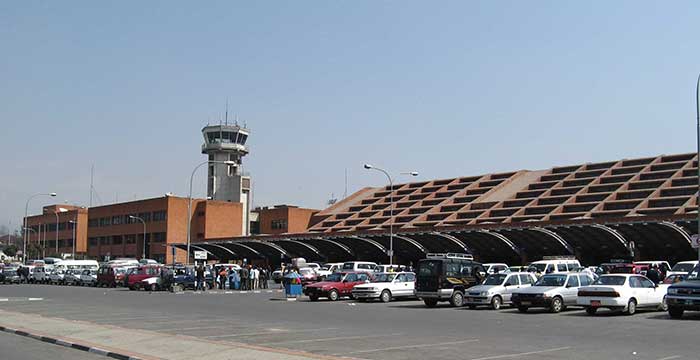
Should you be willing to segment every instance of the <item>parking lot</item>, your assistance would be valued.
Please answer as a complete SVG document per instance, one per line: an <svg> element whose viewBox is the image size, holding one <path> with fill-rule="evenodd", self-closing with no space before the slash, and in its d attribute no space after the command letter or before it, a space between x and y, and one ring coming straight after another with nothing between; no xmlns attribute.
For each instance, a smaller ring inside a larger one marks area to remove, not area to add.
<svg viewBox="0 0 700 360"><path fill-rule="evenodd" d="M10 285L0 287L0 310L13 311L121 327L137 331L146 330L169 334L183 334L207 340L228 341L285 349L309 351L317 354L368 359L521 359L695 359L700 346L694 341L700 315L690 314L682 320L670 320L664 312L641 312L633 316L613 315L603 312L593 318L576 309L557 314L535 311L525 314L509 308L498 311L443 307L428 309L419 301L361 303L348 300L336 302L321 301L312 303L304 297L295 302L284 301L281 293L276 290L244 293L220 291L197 294L190 292L176 294L165 292L152 293L113 289L50 286L44 285Z"/></svg>

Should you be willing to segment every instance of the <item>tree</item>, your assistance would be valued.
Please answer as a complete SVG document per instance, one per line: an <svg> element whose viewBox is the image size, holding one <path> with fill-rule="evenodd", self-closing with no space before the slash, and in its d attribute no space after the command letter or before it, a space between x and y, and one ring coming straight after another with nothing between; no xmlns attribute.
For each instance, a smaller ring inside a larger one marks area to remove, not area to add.
<svg viewBox="0 0 700 360"><path fill-rule="evenodd" d="M18 250L17 246L13 245L8 245L10 246L5 247L3 251L5 254L6 255L10 257L14 257L16 255Z"/></svg>

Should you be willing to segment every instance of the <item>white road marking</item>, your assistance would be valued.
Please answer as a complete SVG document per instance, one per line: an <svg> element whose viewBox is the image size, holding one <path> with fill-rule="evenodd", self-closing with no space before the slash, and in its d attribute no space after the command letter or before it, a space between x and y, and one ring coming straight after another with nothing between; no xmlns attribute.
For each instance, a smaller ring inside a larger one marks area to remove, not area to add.
<svg viewBox="0 0 700 360"><path fill-rule="evenodd" d="M571 347L562 347L558 348L547 349L538 351L527 352L512 354L499 355L486 357L476 358L470 360L487 360L498 359L518 357L522 356L538 354L566 350L571 349Z"/></svg>
<svg viewBox="0 0 700 360"><path fill-rule="evenodd" d="M140 320L151 321L157 319L167 319L171 317L164 316L150 317L147 315L140 317L118 318L107 318L89 319L85 319L82 321L88 321L92 322L101 321L127 321Z"/></svg>
<svg viewBox="0 0 700 360"><path fill-rule="evenodd" d="M0 298L0 302L7 302L10 300L7 298L2 298L1 300Z"/></svg>
<svg viewBox="0 0 700 360"><path fill-rule="evenodd" d="M339 328L321 328L319 329L295 329L291 330L283 329L269 329L268 331L264 332L243 333L223 335L204 336L204 338L214 339L223 338L227 338L241 336L246 336L267 335L271 335L279 333L285 333L292 332L296 333L303 332L313 332L331 330L336 330Z"/></svg>
<svg viewBox="0 0 700 360"><path fill-rule="evenodd" d="M387 351L396 350L400 350L418 348L440 346L447 345L460 344L474 342L478 342L480 339L468 339L470 340L457 341L438 343L422 344L401 346L380 348L379 349L359 350L357 351L333 354L333 356L338 356L356 354L363 354L367 353Z"/></svg>
<svg viewBox="0 0 700 360"><path fill-rule="evenodd" d="M42 298L28 298L28 301L41 301L44 299Z"/></svg>
<svg viewBox="0 0 700 360"><path fill-rule="evenodd" d="M264 345L290 344L303 343L322 342L329 341L348 340L361 339L382 337L397 336L404 335L401 333L395 333L393 334L367 335L363 336L347 336L324 338L309 339L303 340L282 341L263 343L259 343L255 345Z"/></svg>
<svg viewBox="0 0 700 360"><path fill-rule="evenodd" d="M675 356L671 356L658 359L656 360L669 360L681 358L681 356L677 355L673 355Z"/></svg>
<svg viewBox="0 0 700 360"><path fill-rule="evenodd" d="M176 328L166 327L162 328L146 329L143 330L162 331L178 332L181 331L203 330L208 329L220 329L225 330L227 329L232 330L242 328L253 328L255 327L247 324L245 325L227 325L223 325L203 326L198 327ZM268 326L279 325L279 323L272 323L262 324L256 323L255 326Z"/></svg>

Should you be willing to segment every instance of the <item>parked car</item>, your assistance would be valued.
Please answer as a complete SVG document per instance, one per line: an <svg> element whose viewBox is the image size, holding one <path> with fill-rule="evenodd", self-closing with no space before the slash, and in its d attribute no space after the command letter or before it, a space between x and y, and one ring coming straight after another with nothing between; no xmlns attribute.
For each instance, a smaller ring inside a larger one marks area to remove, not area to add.
<svg viewBox="0 0 700 360"><path fill-rule="evenodd" d="M649 268L649 264L625 263L620 263L614 267L609 270L609 274L645 274Z"/></svg>
<svg viewBox="0 0 700 360"><path fill-rule="evenodd" d="M195 289L196 283L196 275L195 270L193 266L186 267L181 267L174 269L173 283L180 289ZM212 278L205 277L205 282L207 289L213 288Z"/></svg>
<svg viewBox="0 0 700 360"><path fill-rule="evenodd" d="M700 311L700 266L696 266L688 275L685 281L670 285L667 290L666 301L667 303L669 316L674 319L681 319L685 311Z"/></svg>
<svg viewBox="0 0 700 360"><path fill-rule="evenodd" d="M282 270L281 268L277 268L272 274L271 277L274 282L278 284L280 284L282 281L283 275Z"/></svg>
<svg viewBox="0 0 700 360"><path fill-rule="evenodd" d="M326 297L332 301L337 301L340 297L347 296L352 296L352 290L356 284L357 285L370 281L373 277L371 273L365 272L344 272L340 273L335 273L330 275L323 281L307 285L303 287L303 293L308 296L311 301L316 301L321 297Z"/></svg>
<svg viewBox="0 0 700 360"><path fill-rule="evenodd" d="M3 278L3 283L9 283L11 284L16 283L21 283L21 279L17 272L18 267L8 266L3 269L4 280Z"/></svg>
<svg viewBox="0 0 700 360"><path fill-rule="evenodd" d="M572 270L581 266L579 261L573 258L563 257L546 257L542 260L533 262L528 265L528 271L538 274L563 273L571 272Z"/></svg>
<svg viewBox="0 0 700 360"><path fill-rule="evenodd" d="M329 275L342 270L343 263L325 263L320 269L316 270L318 277L322 279Z"/></svg>
<svg viewBox="0 0 700 360"><path fill-rule="evenodd" d="M315 282L318 280L318 276L314 269L309 267L304 267L306 268L300 268L299 270L299 274L301 277L301 281L302 285L304 285Z"/></svg>
<svg viewBox="0 0 700 360"><path fill-rule="evenodd" d="M538 280L532 273L526 272L512 272L510 273L502 273L492 274L487 277L483 284L474 286L467 290L465 301L469 308L474 309L478 306L489 306L496 311L504 304L511 304L511 296L513 292L530 286Z"/></svg>
<svg viewBox="0 0 700 360"><path fill-rule="evenodd" d="M664 279L662 283L665 284L674 284L685 280L688 276L688 274L670 274Z"/></svg>
<svg viewBox="0 0 700 360"><path fill-rule="evenodd" d="M662 278L664 278L671 269L670 264L666 261L637 261L633 263L636 265L647 265L645 266L649 267L652 265L657 265L659 271L661 272ZM646 275L646 272L643 272L642 275Z"/></svg>
<svg viewBox="0 0 700 360"><path fill-rule="evenodd" d="M62 285L64 284L65 272L68 270L53 270L49 275L49 283L55 285Z"/></svg>
<svg viewBox="0 0 700 360"><path fill-rule="evenodd" d="M384 302L388 302L396 298L414 297L415 278L415 274L411 272L391 272L389 273L377 273L370 283L355 285L352 291L353 297L359 301L364 301L372 299L378 299Z"/></svg>
<svg viewBox="0 0 700 360"><path fill-rule="evenodd" d="M108 264L108 265L100 267L97 272L96 286L103 287L117 287L117 276L119 269L125 269L116 266L112 266Z"/></svg>
<svg viewBox="0 0 700 360"><path fill-rule="evenodd" d="M501 263L486 263L482 264L485 270L487 275L490 274L495 274L507 271L509 268L507 264Z"/></svg>
<svg viewBox="0 0 700 360"><path fill-rule="evenodd" d="M699 263L698 261L682 261L677 263L667 272L667 276L672 275L681 274L686 275L694 269Z"/></svg>
<svg viewBox="0 0 700 360"><path fill-rule="evenodd" d="M32 283L46 283L48 279L48 275L44 266L36 266L30 272L29 281Z"/></svg>
<svg viewBox="0 0 700 360"><path fill-rule="evenodd" d="M379 264L375 267L374 272L376 273L380 273L397 272L406 271L406 267L403 265L389 265Z"/></svg>
<svg viewBox="0 0 700 360"><path fill-rule="evenodd" d="M581 273L556 273L543 275L534 285L517 291L512 294L511 299L513 306L516 306L520 312L527 312L529 308L537 307L544 308L548 308L550 312L557 313L565 309L569 306L577 306L578 287L583 286L588 286L594 281L589 275Z"/></svg>
<svg viewBox="0 0 700 360"><path fill-rule="evenodd" d="M97 282L97 274L95 270L84 269L79 275L80 285L87 286L96 286Z"/></svg>
<svg viewBox="0 0 700 360"><path fill-rule="evenodd" d="M65 271L62 284L67 285L80 285L80 276L82 272L82 270L78 269L70 269L66 271Z"/></svg>
<svg viewBox="0 0 700 360"><path fill-rule="evenodd" d="M151 277L158 276L162 267L161 265L142 265L132 270L135 270L128 273L127 282L127 287L131 290L138 290L142 286L141 281L147 278Z"/></svg>
<svg viewBox="0 0 700 360"><path fill-rule="evenodd" d="M158 276L149 277L145 279L141 280L140 284L137 288L153 291L169 290L174 279L172 271L171 271L165 267L161 268Z"/></svg>
<svg viewBox="0 0 700 360"><path fill-rule="evenodd" d="M373 272L377 265L377 264L373 262L355 261L352 261L343 263L342 270L344 272Z"/></svg>
<svg viewBox="0 0 700 360"><path fill-rule="evenodd" d="M474 261L472 255L452 253L440 254L429 253L426 258L419 261L417 265L415 295L423 301L427 307L435 307L439 301L448 301L452 306L461 307L464 302L464 295L469 287L481 284L485 270L481 264Z"/></svg>
<svg viewBox="0 0 700 360"><path fill-rule="evenodd" d="M614 275L603 275L591 285L580 287L578 291L577 305L582 306L589 315L594 315L599 308L607 308L614 311L623 311L630 315L634 314L638 308L652 308L661 311L666 311L667 307L665 299L667 285L663 285L659 286L644 276L633 274L616 274Z"/></svg>

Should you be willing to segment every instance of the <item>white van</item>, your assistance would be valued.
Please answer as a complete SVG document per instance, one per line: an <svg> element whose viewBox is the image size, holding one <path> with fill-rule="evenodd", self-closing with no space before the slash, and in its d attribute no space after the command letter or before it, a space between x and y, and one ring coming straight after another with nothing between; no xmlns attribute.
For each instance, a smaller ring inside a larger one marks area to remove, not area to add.
<svg viewBox="0 0 700 360"><path fill-rule="evenodd" d="M538 274L559 273L567 273L577 268L581 267L580 263L577 259L573 258L565 258L549 259L545 256L543 260L533 262L528 265L528 272L534 272Z"/></svg>
<svg viewBox="0 0 700 360"><path fill-rule="evenodd" d="M54 266L55 270L63 271L68 270L86 270L84 269L93 270L97 270L99 266L98 262L95 260L63 260Z"/></svg>
<svg viewBox="0 0 700 360"><path fill-rule="evenodd" d="M344 262L342 267L342 271L347 271L368 272L374 272L374 270L377 266L377 264L373 262L353 261L348 262Z"/></svg>
<svg viewBox="0 0 700 360"><path fill-rule="evenodd" d="M483 265L485 269L487 274L497 274L502 272L506 272L509 268L508 264L502 263L485 263L481 265Z"/></svg>

